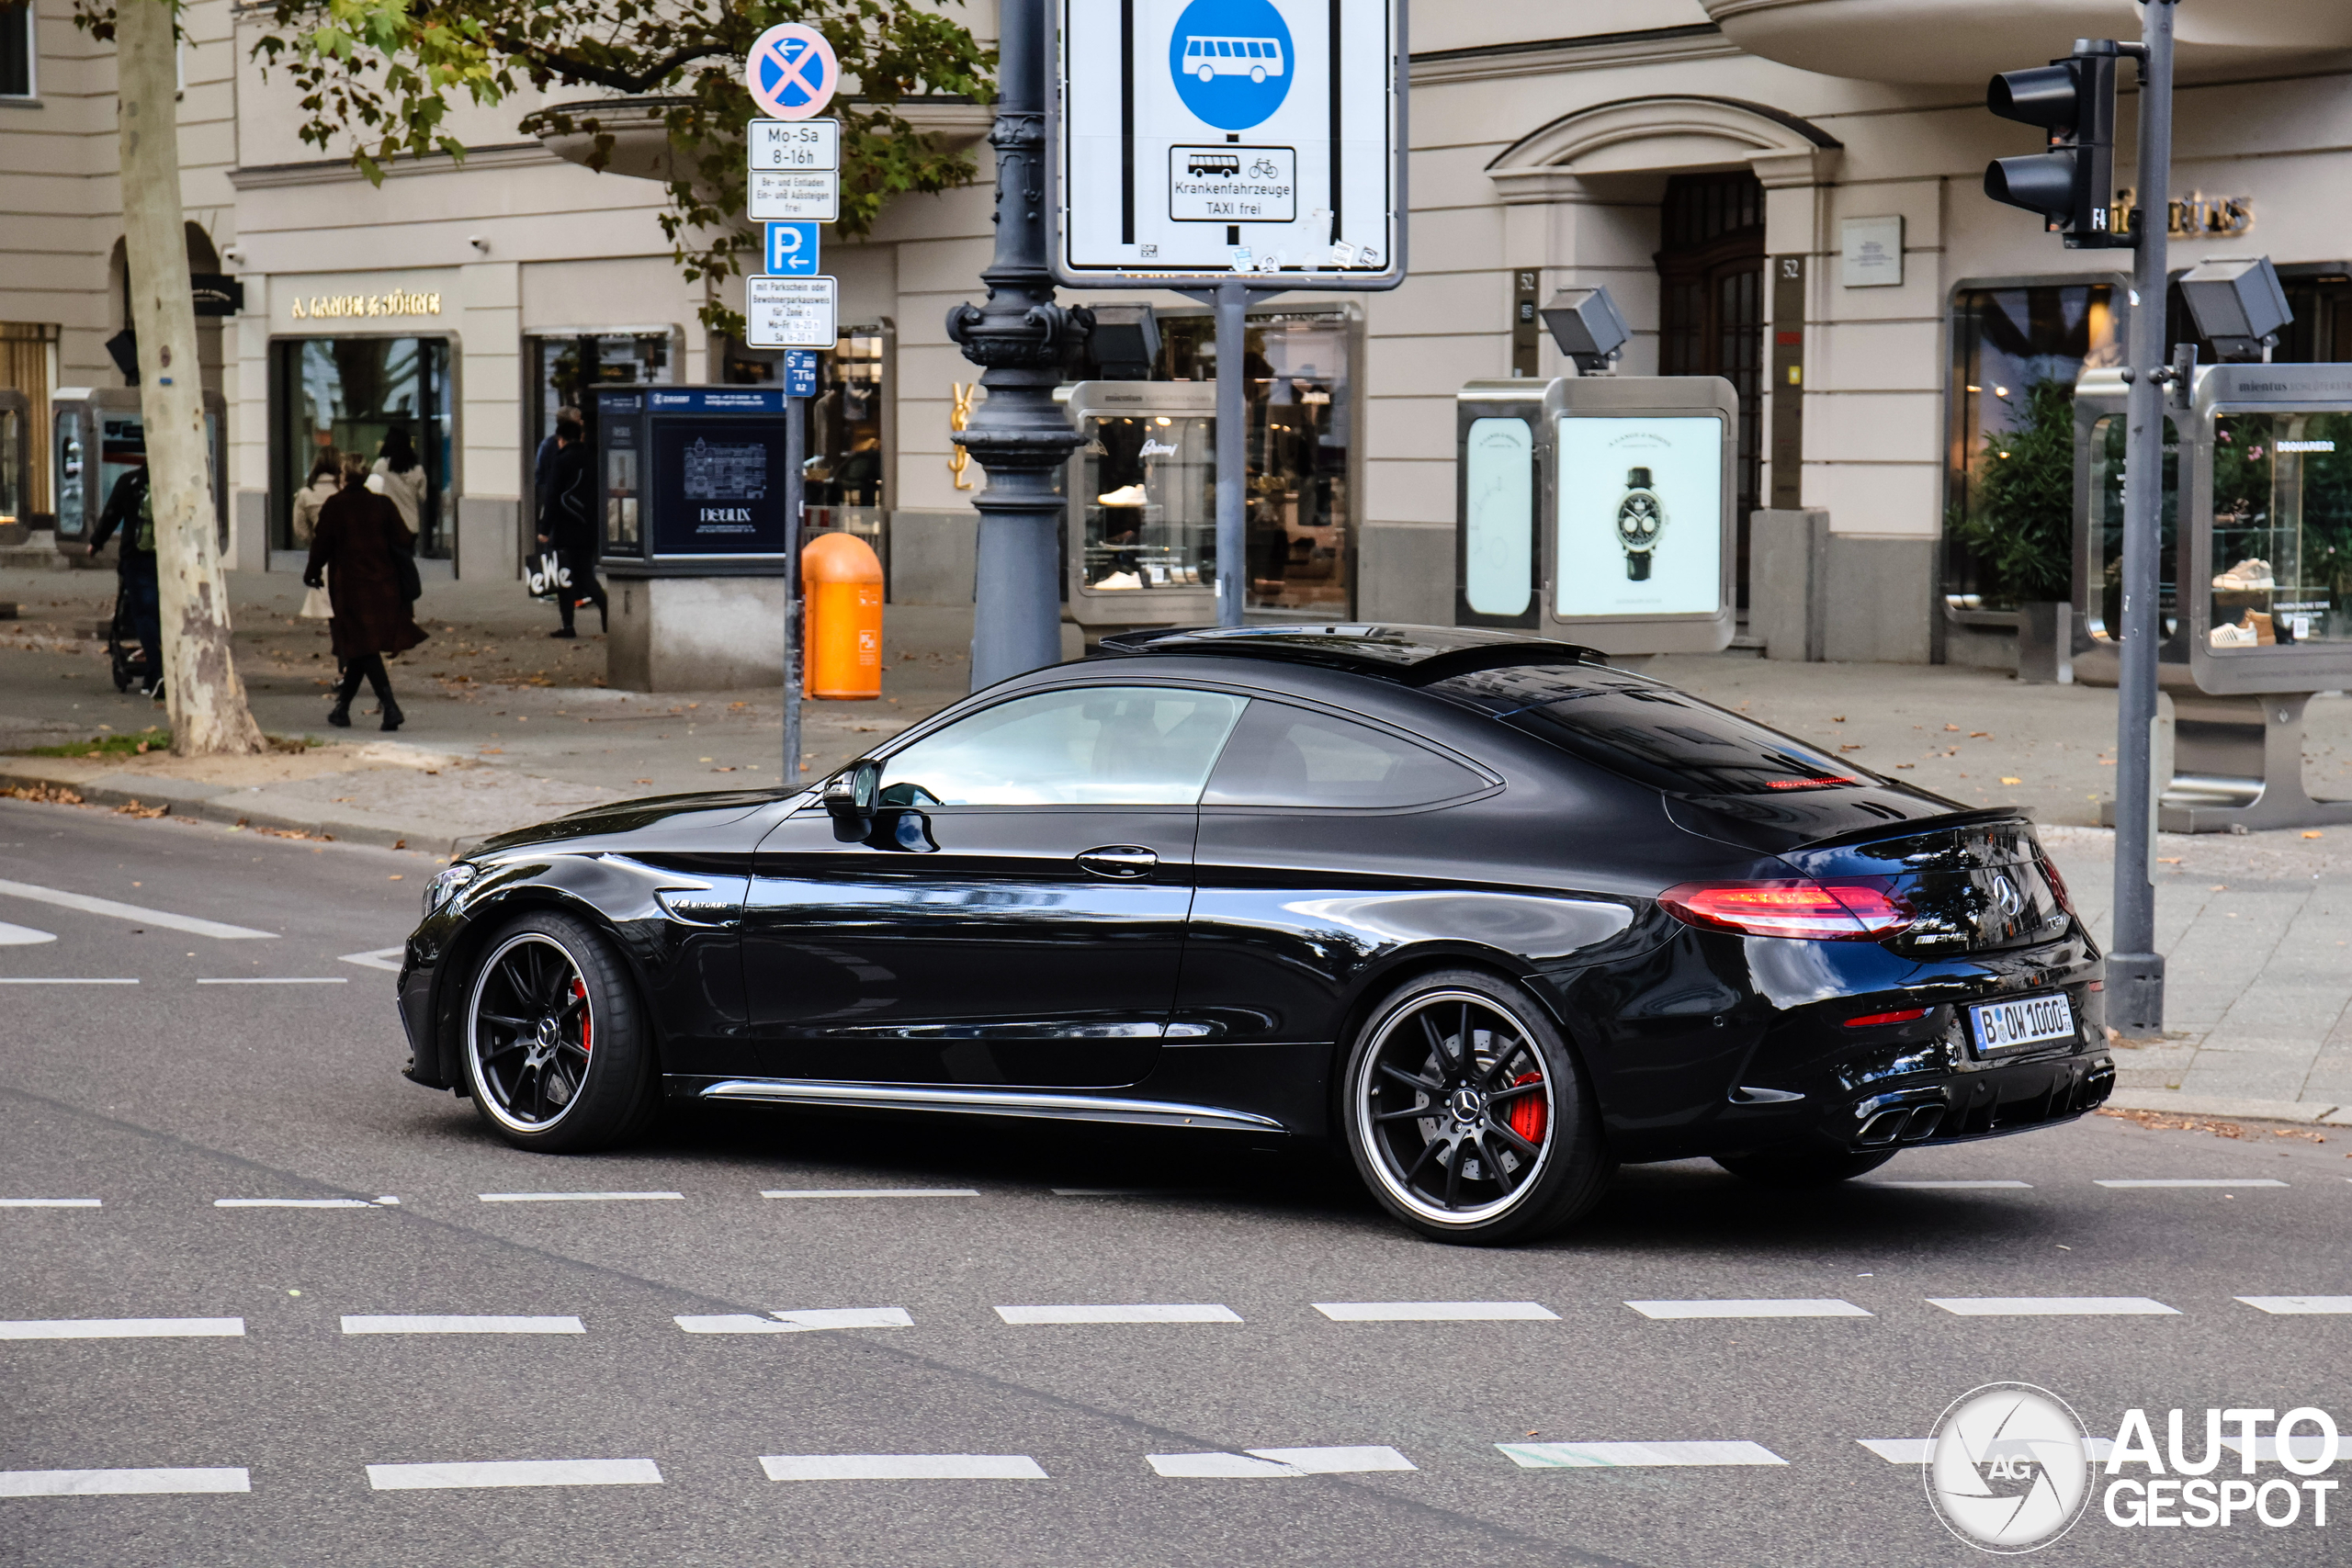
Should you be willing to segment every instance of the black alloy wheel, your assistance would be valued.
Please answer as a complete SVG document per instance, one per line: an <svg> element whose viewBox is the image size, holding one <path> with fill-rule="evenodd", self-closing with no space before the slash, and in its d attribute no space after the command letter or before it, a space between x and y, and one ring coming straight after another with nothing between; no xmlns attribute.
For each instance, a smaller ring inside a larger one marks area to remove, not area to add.
<svg viewBox="0 0 2352 1568"><path fill-rule="evenodd" d="M561 914L538 912L520 917L495 933L481 952L467 995L463 1043L467 1085L479 1111L510 1144L540 1152L576 1152L609 1145L639 1132L657 1108L652 1054L644 1047L629 976L604 940L578 920Z"/></svg>
<svg viewBox="0 0 2352 1568"><path fill-rule="evenodd" d="M1358 1170L1377 1200L1404 1223L1436 1240L1484 1244L1532 1239L1577 1218L1600 1199L1612 1172L1577 1065L1558 1032L1529 997L1483 972L1463 970L1427 976L1404 987L1374 1010L1357 1037L1343 1080L1343 1123Z"/></svg>

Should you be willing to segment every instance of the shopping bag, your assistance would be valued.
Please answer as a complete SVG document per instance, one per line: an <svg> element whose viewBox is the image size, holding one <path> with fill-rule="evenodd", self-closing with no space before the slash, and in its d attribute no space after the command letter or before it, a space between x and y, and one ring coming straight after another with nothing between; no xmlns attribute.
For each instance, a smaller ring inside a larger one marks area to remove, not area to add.
<svg viewBox="0 0 2352 1568"><path fill-rule="evenodd" d="M325 587L310 588L298 614L300 618L331 619L333 615L332 600Z"/></svg>
<svg viewBox="0 0 2352 1568"><path fill-rule="evenodd" d="M568 569L556 552L547 552L535 558L526 574L526 586L532 597L552 600L571 585L571 578Z"/></svg>

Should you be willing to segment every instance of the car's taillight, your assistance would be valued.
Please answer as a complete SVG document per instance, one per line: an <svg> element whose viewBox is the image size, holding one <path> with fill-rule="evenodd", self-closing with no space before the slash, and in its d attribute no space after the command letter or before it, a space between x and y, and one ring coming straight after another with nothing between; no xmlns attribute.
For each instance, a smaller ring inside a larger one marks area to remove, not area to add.
<svg viewBox="0 0 2352 1568"><path fill-rule="evenodd" d="M1809 940L1883 940L1906 928L1915 917L1908 906L1879 886L1864 882L1773 881L1682 884L1659 895L1659 904L1677 918L1692 925L1757 935Z"/></svg>
<svg viewBox="0 0 2352 1568"><path fill-rule="evenodd" d="M1845 1021L1845 1028L1860 1028L1894 1025L1916 1021L1927 1016L1928 1008L1911 1008L1850 1018Z"/></svg>
<svg viewBox="0 0 2352 1568"><path fill-rule="evenodd" d="M2076 912L2066 885L2054 864L2045 854L2036 854L2037 863L2059 907L2069 916L2075 916Z"/></svg>

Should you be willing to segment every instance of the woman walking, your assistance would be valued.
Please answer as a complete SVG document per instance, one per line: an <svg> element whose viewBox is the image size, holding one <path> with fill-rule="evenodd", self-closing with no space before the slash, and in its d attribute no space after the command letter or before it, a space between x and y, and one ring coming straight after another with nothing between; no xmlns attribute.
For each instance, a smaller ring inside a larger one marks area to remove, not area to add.
<svg viewBox="0 0 2352 1568"><path fill-rule="evenodd" d="M367 481L368 489L389 499L398 511L401 519L413 536L419 531L422 507L426 489L426 474L406 427L397 425L391 428L379 446L379 455Z"/></svg>
<svg viewBox="0 0 2352 1568"><path fill-rule="evenodd" d="M401 652L422 642L426 635L413 623L396 555L413 548L414 536L391 501L367 489L368 468L362 456L345 457L344 488L322 503L303 580L313 589L331 581L333 651L343 663L343 675L328 721L338 728L350 727L349 707L364 678L379 701L382 731L397 731L404 718L391 691L382 655Z"/></svg>

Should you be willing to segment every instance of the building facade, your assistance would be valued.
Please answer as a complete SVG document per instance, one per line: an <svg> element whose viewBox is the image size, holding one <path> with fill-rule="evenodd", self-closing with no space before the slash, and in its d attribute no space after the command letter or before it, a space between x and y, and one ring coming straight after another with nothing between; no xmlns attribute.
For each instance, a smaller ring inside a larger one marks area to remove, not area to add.
<svg viewBox="0 0 2352 1568"><path fill-rule="evenodd" d="M2081 371L2115 363L2131 309L2127 253L2064 251L2034 218L1981 195L1985 161L2034 149L2036 132L1984 112L1984 77L2064 53L2074 36L2137 37L2137 8L2122 0L1531 0L1516 6L1417 6L1412 18L1409 279L1385 295L1274 297L1254 313L1250 339L1254 607L1262 615L1445 621L1454 614L1454 391L1468 380L1568 373L1532 313L1559 288L1607 284L1635 331L1620 373L1724 375L1738 389L1741 511L1826 513L1826 541L1796 590L1826 600L1827 657L2006 663L2018 602L2062 596L2001 546L2049 525L1994 466L2033 459ZM181 117L192 258L243 282L243 306L207 344L206 379L226 400L230 562L240 570L291 570L290 498L321 449L373 449L403 428L427 466L426 573L511 578L529 552L535 454L558 409L600 383L767 379L774 359L707 334L659 228L660 186L578 165L581 149L528 130L532 102L457 116L469 156L401 164L378 187L298 138L291 92L252 62L250 26L226 0L192 5ZM950 444L978 378L942 330L949 306L975 297L991 245L984 108L922 105L922 125L977 152L978 185L891 205L870 236L826 246L843 322L815 414L811 500L884 545L897 602L968 603L977 470ZM2227 8L2184 7L2174 188L2165 194L2176 263L2267 252L2286 274L2298 317L2279 358L2352 359L2352 219L2332 196L2352 175L2352 6L2247 0ZM0 44L0 158L14 194L0 249L0 373L35 434L55 389L122 384L104 345L123 324L108 52L72 28L69 0L0 6L25 41ZM1215 346L1199 306L1162 295L1161 379L1208 376ZM51 444L28 438L13 505L29 515L54 510ZM1743 545L1743 584L1791 592L1762 531ZM624 136L616 170L659 171L659 138ZM2126 91L2119 179L2129 179L2132 100Z"/></svg>

